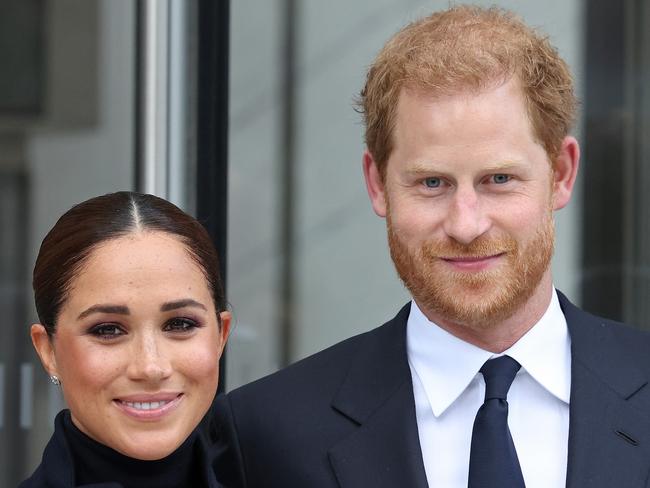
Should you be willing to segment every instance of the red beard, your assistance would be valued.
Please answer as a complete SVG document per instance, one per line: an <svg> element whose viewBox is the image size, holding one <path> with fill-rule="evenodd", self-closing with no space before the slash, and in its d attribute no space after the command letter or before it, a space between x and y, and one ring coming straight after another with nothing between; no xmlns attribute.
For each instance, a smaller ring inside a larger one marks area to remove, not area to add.
<svg viewBox="0 0 650 488"><path fill-rule="evenodd" d="M530 299L549 267L554 247L554 226L550 209L548 216L540 225L532 239L527 242L518 242L510 236L487 237L483 235L466 246L453 240L439 241L426 241L421 247L413 249L403 242L392 224L389 211L387 216L388 238L391 256L400 277L422 310L448 321L476 329L488 328L509 318ZM484 271L455 271L441 258L493 256L503 254L496 266Z"/></svg>

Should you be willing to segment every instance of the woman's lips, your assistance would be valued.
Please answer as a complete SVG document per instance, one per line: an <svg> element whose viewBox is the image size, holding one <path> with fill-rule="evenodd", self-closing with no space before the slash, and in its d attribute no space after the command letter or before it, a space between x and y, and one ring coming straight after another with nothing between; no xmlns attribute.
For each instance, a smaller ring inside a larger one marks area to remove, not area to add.
<svg viewBox="0 0 650 488"><path fill-rule="evenodd" d="M441 257L442 260L459 270L470 271L478 271L486 269L492 265L500 258L505 255L505 252L488 256L469 256L447 257Z"/></svg>
<svg viewBox="0 0 650 488"><path fill-rule="evenodd" d="M179 406L183 398L183 393L177 393L175 394L145 395L131 395L113 400L113 403L124 413L129 416L139 420L157 420L169 414Z"/></svg>

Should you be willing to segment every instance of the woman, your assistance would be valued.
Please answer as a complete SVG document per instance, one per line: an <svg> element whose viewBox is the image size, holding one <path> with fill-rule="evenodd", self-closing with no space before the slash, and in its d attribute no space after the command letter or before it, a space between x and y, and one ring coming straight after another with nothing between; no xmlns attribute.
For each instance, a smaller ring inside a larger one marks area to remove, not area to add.
<svg viewBox="0 0 650 488"><path fill-rule="evenodd" d="M204 227L170 203L154 196L122 191L91 199L76 206L63 215L43 240L32 277L39 322L31 327L32 342L53 383L60 386L69 409L56 416L55 431L44 452L42 463L21 488L50 486L67 487L86 485L125 487L218 487L202 437L196 427L210 407L217 388L219 359L228 335L231 317L226 308L216 252Z"/></svg>

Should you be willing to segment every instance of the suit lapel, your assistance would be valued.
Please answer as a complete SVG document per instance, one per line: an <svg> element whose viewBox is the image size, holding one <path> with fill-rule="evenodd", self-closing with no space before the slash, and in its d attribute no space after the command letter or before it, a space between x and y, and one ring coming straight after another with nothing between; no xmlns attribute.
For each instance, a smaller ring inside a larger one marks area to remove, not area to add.
<svg viewBox="0 0 650 488"><path fill-rule="evenodd" d="M572 344L572 376L567 481L567 488L609 488L616 485L631 488L645 486L650 470L650 421L642 403L633 404L650 389L646 377L627 356L610 324L576 308L562 294L558 293L570 332ZM406 355L406 337L405 330L409 309L407 304L393 320L371 333L360 348L340 389L331 406L360 426L354 432L329 450L329 459L341 488L356 488L360 486L426 488L427 484L419 442L411 378Z"/></svg>
<svg viewBox="0 0 650 488"><path fill-rule="evenodd" d="M643 442L650 438L650 421L640 408L632 405L632 399L648 388L646 378L627 356L626 352L612 330L612 325L586 313L573 306L563 295L559 294L560 302L568 324L572 343L572 372L567 480L567 488L602 488L616 486L631 488L645 486L650 466L650 446Z"/></svg>
<svg viewBox="0 0 650 488"><path fill-rule="evenodd" d="M360 348L340 389L332 402L332 407L359 425L352 434L329 449L330 462L341 488L357 488L361 486L385 487L406 486L410 488L426 488L427 484L419 442L410 370L407 362L405 329L410 305L406 305L393 320L369 334Z"/></svg>

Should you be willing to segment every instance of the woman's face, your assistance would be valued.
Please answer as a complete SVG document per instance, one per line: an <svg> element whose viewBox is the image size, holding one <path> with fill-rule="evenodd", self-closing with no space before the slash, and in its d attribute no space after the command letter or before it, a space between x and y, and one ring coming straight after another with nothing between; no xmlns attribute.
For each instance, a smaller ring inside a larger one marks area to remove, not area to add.
<svg viewBox="0 0 650 488"><path fill-rule="evenodd" d="M204 275L183 244L172 235L160 232L138 232L105 242L93 251L80 272L73 280L71 290L58 318L56 334L50 342L41 325L32 326L33 341L48 372L58 376L75 425L90 437L130 457L146 460L160 459L174 451L189 435L210 407L218 384L218 363L229 331L230 317L228 312L221 312L221 328L218 324L214 303Z"/></svg>

